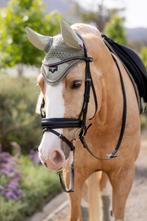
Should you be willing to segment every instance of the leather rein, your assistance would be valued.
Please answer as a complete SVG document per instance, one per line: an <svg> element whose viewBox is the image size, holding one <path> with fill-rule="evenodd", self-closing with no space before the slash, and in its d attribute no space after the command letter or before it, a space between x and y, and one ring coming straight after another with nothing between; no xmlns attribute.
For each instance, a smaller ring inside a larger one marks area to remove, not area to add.
<svg viewBox="0 0 147 221"><path fill-rule="evenodd" d="M99 160L109 160L114 158L117 157L117 153L121 145L125 129L126 121L127 107L126 94L123 80L121 71L117 61L114 55L111 53L113 59L115 63L119 73L121 87L123 98L122 122L117 142L115 146L110 154L106 154L106 157L102 158L95 155L89 148L87 143L85 139L85 136L88 130L92 124L86 125L88 107L90 96L90 92L92 89L95 105L95 112L92 118L88 119L90 120L94 118L96 114L98 108L98 104L95 90L90 70L90 64L93 60L93 58L88 56L86 47L83 40L83 42L84 56L78 57L69 58L68 61L73 60L80 60L78 59L85 61L86 64L85 69L85 88L82 108L80 113L78 119L72 118L46 118L46 114L43 110L45 103L44 99L42 100L41 111L41 118L42 116L41 125L43 130L43 134L45 132L51 132L64 142L66 143L72 153L73 157L73 160L70 166L70 183L68 189L66 186L63 180L63 171L61 170L57 172L59 176L60 182L64 191L69 193L74 191L74 157L75 147L73 143L73 139L72 141L67 138L62 134L55 130L55 129L62 128L80 128L79 137L80 140L84 148L86 148L89 153L95 158ZM66 61L59 62L51 65L46 65L49 66L56 66L61 64L67 62L67 58Z"/></svg>

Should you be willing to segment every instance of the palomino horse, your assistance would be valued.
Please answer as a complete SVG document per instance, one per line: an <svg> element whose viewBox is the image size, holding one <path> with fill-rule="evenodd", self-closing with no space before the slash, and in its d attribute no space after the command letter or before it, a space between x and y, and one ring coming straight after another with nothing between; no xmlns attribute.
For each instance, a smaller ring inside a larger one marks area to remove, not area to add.
<svg viewBox="0 0 147 221"><path fill-rule="evenodd" d="M70 27L67 23L62 22L61 27L61 34L53 37L45 36L39 34L27 27L27 34L29 39L34 46L47 52L42 64L41 73L38 78L38 83L44 96L46 117L47 121L43 121L44 125L44 133L39 148L39 155L43 164L55 171L59 170L66 167L65 174L69 184L69 165L71 161L74 162L75 179L74 182L74 192L69 192L70 200L70 221L82 220L80 207L83 185L88 177L96 171L104 171L107 175L112 186L112 212L115 221L124 221L124 216L125 204L133 182L135 167L135 161L138 155L140 146L140 124L138 104L132 83L120 60L111 54L104 42L100 32L94 27L84 24L75 24ZM124 97L122 91L122 83L120 80L120 73L123 81L126 97L126 122L125 129L118 153L116 158L113 154L106 156L111 153L118 140L122 123L122 113L124 110ZM84 134L89 152L84 148L79 139L80 128L85 129ZM89 79L91 80L89 104L87 98L88 92L85 93ZM76 147L74 151L74 160L71 153L73 142ZM84 103L86 107L86 115L83 106ZM96 218L91 221L96 221Z"/></svg>

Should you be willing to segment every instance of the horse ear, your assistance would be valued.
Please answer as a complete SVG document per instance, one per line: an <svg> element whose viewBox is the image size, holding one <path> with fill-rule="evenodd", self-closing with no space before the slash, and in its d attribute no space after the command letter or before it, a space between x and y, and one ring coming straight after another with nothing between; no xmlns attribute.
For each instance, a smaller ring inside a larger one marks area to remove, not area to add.
<svg viewBox="0 0 147 221"><path fill-rule="evenodd" d="M28 27L27 26L25 30L26 30L28 40L37 48L41 50L47 51L51 45L52 43L53 38L51 37L42 35L36 32L30 28Z"/></svg>
<svg viewBox="0 0 147 221"><path fill-rule="evenodd" d="M70 47L77 49L81 49L81 48L83 44L82 40L81 40L71 27L70 27L68 23L63 20L61 22L61 31L64 42Z"/></svg>

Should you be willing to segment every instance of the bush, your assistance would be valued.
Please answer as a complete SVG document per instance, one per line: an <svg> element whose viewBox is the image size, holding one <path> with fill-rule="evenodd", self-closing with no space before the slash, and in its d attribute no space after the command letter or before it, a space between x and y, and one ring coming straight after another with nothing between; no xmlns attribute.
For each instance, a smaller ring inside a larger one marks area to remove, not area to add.
<svg viewBox="0 0 147 221"><path fill-rule="evenodd" d="M43 34L55 35L59 32L60 26L61 15L57 12L53 12L46 15L46 9L45 5L42 0L9 0L6 8L0 9L0 67L11 67L19 64L36 65L40 64L43 58L44 54L31 45L28 40L26 36L25 27L29 26ZM22 74L20 70L19 68L20 74Z"/></svg>
<svg viewBox="0 0 147 221"><path fill-rule="evenodd" d="M11 77L7 75L1 75L0 78L0 129L1 127L0 134L0 144L2 145L3 151L10 151L11 142L15 141L23 147L23 152L27 152L31 148L35 147L39 143L41 134L40 125L40 118L35 113L35 107L38 94L36 86L36 79L21 78Z"/></svg>
<svg viewBox="0 0 147 221"><path fill-rule="evenodd" d="M124 26L124 22L123 18L120 17L116 15L112 16L111 20L106 24L105 31L106 34L115 41L120 44L127 44L127 40L125 31Z"/></svg>
<svg viewBox="0 0 147 221"><path fill-rule="evenodd" d="M38 165L34 165L29 159L29 158L25 156L21 156L17 161L18 166L19 164L19 170L21 174L21 180L20 187L22 191L22 197L18 200L7 199L3 196L0 196L0 220L3 221L24 221L26 217L30 216L31 215L36 211L38 211L42 208L44 204L54 197L60 190L60 185L55 174L49 172L42 167ZM1 180L2 175L1 177L0 175L0 185L2 185Z"/></svg>
<svg viewBox="0 0 147 221"><path fill-rule="evenodd" d="M0 189L0 195L4 196L5 198L10 199L19 200L22 196L22 192L20 187L20 183L21 177L20 173L17 167L17 165L16 158L9 154L10 153L4 152L0 152Z"/></svg>
<svg viewBox="0 0 147 221"><path fill-rule="evenodd" d="M147 47L143 47L141 50L140 54L146 68L147 70Z"/></svg>
<svg viewBox="0 0 147 221"><path fill-rule="evenodd" d="M9 200L9 201L4 199L4 198L0 196L0 220L3 221L17 221L15 220L19 221L23 220L24 221L22 218L22 216L20 212L17 211L23 210L22 209L23 205L18 201Z"/></svg>
<svg viewBox="0 0 147 221"><path fill-rule="evenodd" d="M142 114L141 117L141 127L142 131L147 129L147 114Z"/></svg>

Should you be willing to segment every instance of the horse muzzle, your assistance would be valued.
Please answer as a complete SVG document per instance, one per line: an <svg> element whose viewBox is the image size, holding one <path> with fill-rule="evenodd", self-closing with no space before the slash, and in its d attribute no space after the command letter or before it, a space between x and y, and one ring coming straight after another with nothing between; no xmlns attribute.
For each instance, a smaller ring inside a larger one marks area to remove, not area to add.
<svg viewBox="0 0 147 221"><path fill-rule="evenodd" d="M44 162L44 164L46 167L51 169L55 171L58 171L65 166L65 161L66 163L64 155L62 152L63 151L55 150L50 154L50 155L48 159Z"/></svg>

